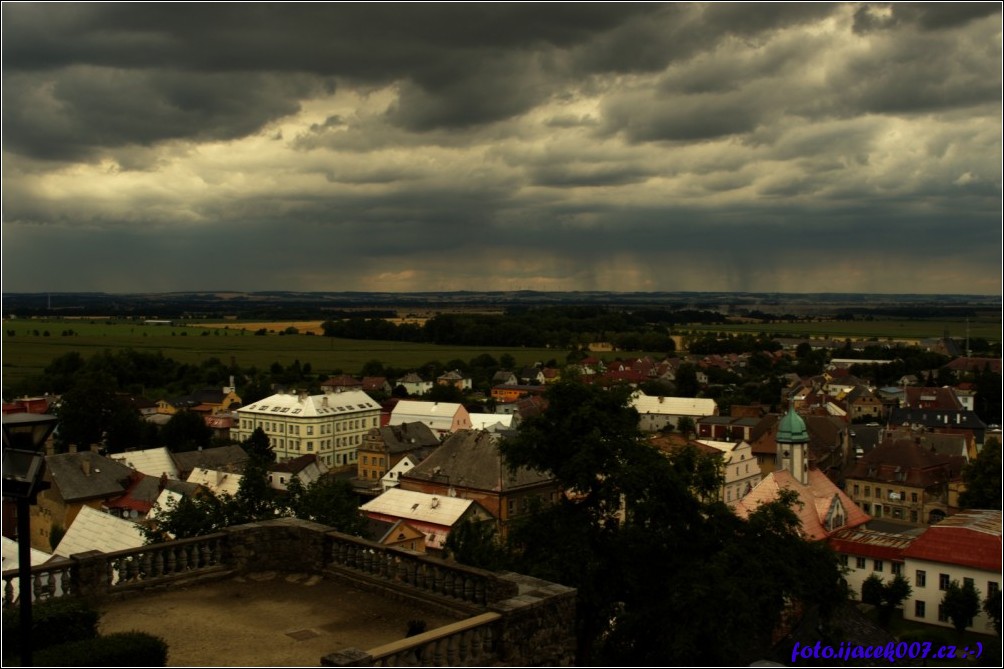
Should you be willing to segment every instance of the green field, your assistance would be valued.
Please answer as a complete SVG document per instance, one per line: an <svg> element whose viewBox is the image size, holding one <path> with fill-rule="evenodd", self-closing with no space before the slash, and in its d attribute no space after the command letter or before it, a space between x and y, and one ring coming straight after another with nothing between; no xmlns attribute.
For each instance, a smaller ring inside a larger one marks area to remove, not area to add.
<svg viewBox="0 0 1004 669"><path fill-rule="evenodd" d="M186 326L153 326L136 322L80 319L50 320L4 320L2 342L2 373L4 387L42 371L53 359L72 351L78 351L85 356L104 350L129 349L162 352L164 356L182 363L196 364L214 356L227 364L232 360L242 367L268 368L274 361L286 366L296 360L310 364L315 373L330 374L338 370L355 375L369 360L378 360L388 367L412 369L434 360L446 363L452 360L467 361L485 352L497 358L508 352L521 366L554 358L563 362L567 352L547 349L513 348L451 347L398 342L350 340L303 334L255 336L252 332L238 330L238 323L226 330L199 327L196 323ZM61 334L72 329L76 335Z"/></svg>

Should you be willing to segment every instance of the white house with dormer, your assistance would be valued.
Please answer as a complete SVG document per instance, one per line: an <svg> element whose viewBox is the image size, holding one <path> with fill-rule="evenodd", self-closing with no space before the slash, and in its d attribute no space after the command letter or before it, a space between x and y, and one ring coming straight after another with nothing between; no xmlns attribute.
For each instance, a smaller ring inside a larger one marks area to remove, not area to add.
<svg viewBox="0 0 1004 669"><path fill-rule="evenodd" d="M325 467L336 468L354 464L357 459L357 449L366 433L380 424L380 405L363 391L343 391L312 395L304 393L279 393L238 409L236 425L230 431L236 441L245 441L259 426L265 432L278 462L283 462L314 453Z"/></svg>

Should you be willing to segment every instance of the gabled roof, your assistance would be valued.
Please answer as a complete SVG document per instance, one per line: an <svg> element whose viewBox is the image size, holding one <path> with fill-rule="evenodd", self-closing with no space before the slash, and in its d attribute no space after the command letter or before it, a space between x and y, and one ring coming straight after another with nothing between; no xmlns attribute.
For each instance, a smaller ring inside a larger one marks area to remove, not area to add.
<svg viewBox="0 0 1004 669"><path fill-rule="evenodd" d="M964 408L953 389L949 387L905 387L904 392L904 403L907 408L919 408L949 410L960 410Z"/></svg>
<svg viewBox="0 0 1004 669"><path fill-rule="evenodd" d="M948 517L937 524L929 527L904 551L904 557L970 567L998 573L1002 572L1002 513L998 510L968 510Z"/></svg>
<svg viewBox="0 0 1004 669"><path fill-rule="evenodd" d="M454 418L461 410L466 411L463 406L457 403L405 400L400 400L394 408L389 421L389 425L398 425L405 422L423 422L430 424L438 429L450 429Z"/></svg>
<svg viewBox="0 0 1004 669"><path fill-rule="evenodd" d="M484 430L507 429L512 427L514 415L510 414L496 414L474 413L470 415L472 429L479 430Z"/></svg>
<svg viewBox="0 0 1004 669"><path fill-rule="evenodd" d="M428 425L417 421L412 421L394 425L389 425L378 428L378 433L389 453L395 454L408 452L420 448L437 446L441 443L439 438Z"/></svg>
<svg viewBox="0 0 1004 669"><path fill-rule="evenodd" d="M825 526L826 519L834 504L839 503L845 513L845 522L838 529L856 527L865 523L870 519L854 502L818 469L810 468L808 472L808 485L803 485L786 470L775 470L762 479L735 507L735 512L745 519L762 504L775 501L778 497L781 490L793 490L798 496L798 502L794 505L793 510L801 521L801 531L806 538L813 540L821 540L827 538L831 533Z"/></svg>
<svg viewBox="0 0 1004 669"><path fill-rule="evenodd" d="M903 551L909 547L916 538L910 535L896 534L871 530L860 527L837 530L831 535L828 542L835 551L847 554L877 559L903 562Z"/></svg>
<svg viewBox="0 0 1004 669"><path fill-rule="evenodd" d="M536 485L553 481L553 476L522 467L513 472L509 470L498 448L500 437L494 433L472 430L461 430L452 435L434 452L402 478L419 480L484 491L501 492L521 487Z"/></svg>
<svg viewBox="0 0 1004 669"><path fill-rule="evenodd" d="M97 510L91 507L83 506L70 526L54 552L55 555L66 557L79 553L95 550L106 553L140 547L145 544L145 537L137 524Z"/></svg>
<svg viewBox="0 0 1004 669"><path fill-rule="evenodd" d="M252 414L267 416L304 418L309 417L332 417L351 414L369 410L379 410L381 406L361 390L345 390L340 392L326 392L320 395L312 395L289 393L279 393L253 403L238 410L241 415Z"/></svg>
<svg viewBox="0 0 1004 669"><path fill-rule="evenodd" d="M240 469L248 459L248 455L241 446L231 445L194 451L170 453L179 473L190 472L197 468L216 469Z"/></svg>
<svg viewBox="0 0 1004 669"><path fill-rule="evenodd" d="M221 495L225 494L235 496L238 492L242 475L223 471L198 468L192 471L187 480L188 483L193 483L205 487L217 495Z"/></svg>
<svg viewBox="0 0 1004 669"><path fill-rule="evenodd" d="M916 424L924 427L945 429L950 428L980 430L986 430L986 425L973 411L964 410L922 409L894 408L889 412L888 425L893 426L907 426Z"/></svg>
<svg viewBox="0 0 1004 669"><path fill-rule="evenodd" d="M284 462L270 464L268 468L269 472L297 474L312 464L317 464L317 456L314 454L305 454Z"/></svg>
<svg viewBox="0 0 1004 669"><path fill-rule="evenodd" d="M632 394L630 405L636 409L640 415L653 414L688 416L707 416L715 414L717 406L713 399L705 398L673 397L651 396L639 391Z"/></svg>
<svg viewBox="0 0 1004 669"><path fill-rule="evenodd" d="M961 456L947 456L919 445L911 439L885 440L855 463L845 478L896 483L913 487L926 487L947 482L959 476L966 459Z"/></svg>
<svg viewBox="0 0 1004 669"><path fill-rule="evenodd" d="M406 520L424 522L447 527L451 527L474 507L484 510L478 503L472 500L404 490L397 488L391 488L359 508L364 512L380 514Z"/></svg>
<svg viewBox="0 0 1004 669"><path fill-rule="evenodd" d="M130 475L133 470L118 462L90 451L74 453L59 454L46 457L46 466L54 486L58 487L59 494L65 501L70 502L118 496L122 494L129 482Z"/></svg>
<svg viewBox="0 0 1004 669"><path fill-rule="evenodd" d="M132 451L122 453L110 454L108 457L144 474L158 477L165 473L169 478L178 478L178 469L167 448L162 447Z"/></svg>

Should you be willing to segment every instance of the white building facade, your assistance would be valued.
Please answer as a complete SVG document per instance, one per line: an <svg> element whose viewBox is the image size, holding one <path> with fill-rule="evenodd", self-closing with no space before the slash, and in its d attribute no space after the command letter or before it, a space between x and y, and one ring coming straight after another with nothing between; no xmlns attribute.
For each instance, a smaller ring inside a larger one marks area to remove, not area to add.
<svg viewBox="0 0 1004 669"><path fill-rule="evenodd" d="M278 462L284 462L303 455L314 454L320 463L332 468L354 465L357 460L357 449L367 431L380 425L380 405L363 391L342 391L310 396L305 393L279 393L237 410L238 420L230 432L236 441L245 441L259 426L265 432Z"/></svg>

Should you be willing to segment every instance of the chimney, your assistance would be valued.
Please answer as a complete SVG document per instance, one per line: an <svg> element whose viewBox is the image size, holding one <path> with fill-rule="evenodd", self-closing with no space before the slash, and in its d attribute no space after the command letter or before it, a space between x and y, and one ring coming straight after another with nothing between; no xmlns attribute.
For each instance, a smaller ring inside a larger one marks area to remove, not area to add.
<svg viewBox="0 0 1004 669"><path fill-rule="evenodd" d="M89 477L91 472L91 463L89 458L82 458L81 461L81 468L84 475Z"/></svg>

